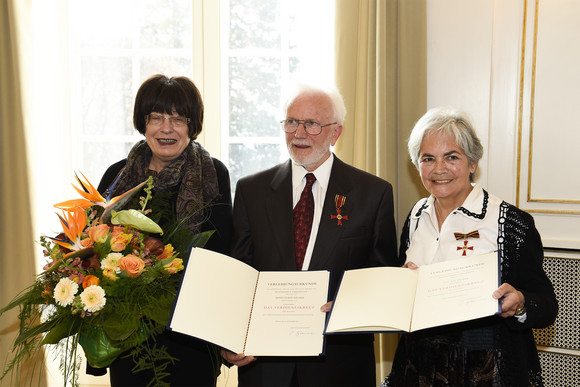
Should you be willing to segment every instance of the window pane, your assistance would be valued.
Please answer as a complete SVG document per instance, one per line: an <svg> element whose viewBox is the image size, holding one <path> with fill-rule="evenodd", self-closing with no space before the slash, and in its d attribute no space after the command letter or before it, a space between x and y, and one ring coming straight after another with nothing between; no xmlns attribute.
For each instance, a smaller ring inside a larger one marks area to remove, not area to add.
<svg viewBox="0 0 580 387"><path fill-rule="evenodd" d="M284 12L287 16L288 20L287 29L288 42L287 47L292 50L298 50L306 55L303 56L315 58L318 61L324 61L328 60L332 64L333 58L325 55L334 51L333 43L334 23L334 0L294 0L286 2L282 1L285 6Z"/></svg>
<svg viewBox="0 0 580 387"><path fill-rule="evenodd" d="M101 142L83 143L83 168L81 171L90 181L96 188L99 183L101 178L108 167L114 163L121 160L127 156L134 143L130 143L113 141L114 142Z"/></svg>
<svg viewBox="0 0 580 387"><path fill-rule="evenodd" d="M284 118L280 109L281 91L291 77L320 80L326 82L333 79L334 67L334 0L223 0L221 5L226 8L224 13L229 19L229 23L223 23L223 49L221 53L225 58L226 68L222 69L222 79L227 80L221 105L228 110L222 114L222 142L230 144L221 148L227 152L225 160L229 166L232 179L232 189L240 177L269 168L288 157L279 121Z"/></svg>
<svg viewBox="0 0 580 387"><path fill-rule="evenodd" d="M135 3L135 10L140 10L140 16L141 24L139 36L139 46L143 48L192 48L191 22L192 10L190 0L150 0L148 1Z"/></svg>
<svg viewBox="0 0 580 387"><path fill-rule="evenodd" d="M232 49L253 47L258 48L269 48L280 47L280 30L279 26L280 0L230 0L230 34L229 47Z"/></svg>
<svg viewBox="0 0 580 387"><path fill-rule="evenodd" d="M130 48L136 45L141 48L191 48L191 26L192 4L191 0L92 0L70 0L72 17L71 23L78 34L77 39L82 47L99 48Z"/></svg>
<svg viewBox="0 0 580 387"><path fill-rule="evenodd" d="M230 85L230 136L236 137L253 136L275 136L280 132L277 124L279 113L280 66L279 59L273 58L251 57L231 57L230 62L229 73Z"/></svg>
<svg viewBox="0 0 580 387"><path fill-rule="evenodd" d="M122 135L133 134L132 123L133 100L131 96L132 90L132 84L131 59L126 57L103 57L87 56L82 58L80 83L81 87L82 119L83 132L87 135Z"/></svg>
<svg viewBox="0 0 580 387"><path fill-rule="evenodd" d="M189 76L192 68L192 61L191 56L178 56L174 57L168 56L158 56L154 57L150 56L146 56L141 59L140 66L140 72L142 75L143 81L152 75L160 73L164 74L167 76Z"/></svg>
<svg viewBox="0 0 580 387"><path fill-rule="evenodd" d="M71 9L70 8L71 37L77 39L80 47L89 48L131 48L133 35L131 32L135 21L135 4L131 1L105 0L101 0L97 2L93 0L77 0L69 2Z"/></svg>
<svg viewBox="0 0 580 387"><path fill-rule="evenodd" d="M241 177L261 171L271 167L279 161L279 157L281 150L281 146L276 144L230 144L229 148L230 156L230 164L229 168L232 184L233 191L237 182Z"/></svg>
<svg viewBox="0 0 580 387"><path fill-rule="evenodd" d="M142 138L133 127L133 109L135 94L141 83L151 75L161 73L171 76L183 75L190 76L192 72L192 2L188 0L104 0L97 2L85 0L70 1L71 63L73 78L71 82L75 97L71 101L71 109L76 131L81 135L75 138L79 143L75 151L76 168L93 173L99 170L103 171L111 163L126 157L132 143ZM101 175L90 177L98 182Z"/></svg>

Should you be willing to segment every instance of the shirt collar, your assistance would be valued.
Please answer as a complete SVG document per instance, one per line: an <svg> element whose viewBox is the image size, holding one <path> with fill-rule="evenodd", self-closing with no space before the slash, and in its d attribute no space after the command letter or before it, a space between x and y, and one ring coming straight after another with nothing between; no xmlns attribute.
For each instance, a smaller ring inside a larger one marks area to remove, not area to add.
<svg viewBox="0 0 580 387"><path fill-rule="evenodd" d="M477 219L483 219L487 211L488 201L488 196L482 188L478 184L474 183L473 188L464 202L455 212ZM411 214L411 217L416 219L421 217L423 213L431 215L434 211L434 198L432 194L426 200L422 201L423 204Z"/></svg>
<svg viewBox="0 0 580 387"><path fill-rule="evenodd" d="M334 157L333 153L331 152L327 160L316 169L312 172L315 176L317 181L324 190L326 190L328 185L332 168ZM302 166L297 164L292 161L292 184L293 188L299 187L305 175L309 172Z"/></svg>
<svg viewBox="0 0 580 387"><path fill-rule="evenodd" d="M458 212L463 214L474 219L483 220L487 211L489 195L478 184L473 184L473 188L472 190L462 205L458 208Z"/></svg>

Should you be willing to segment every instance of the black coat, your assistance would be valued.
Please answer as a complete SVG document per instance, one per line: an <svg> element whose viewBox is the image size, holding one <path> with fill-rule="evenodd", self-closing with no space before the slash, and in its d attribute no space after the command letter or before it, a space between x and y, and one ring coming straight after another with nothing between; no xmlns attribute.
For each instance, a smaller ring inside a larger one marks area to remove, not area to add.
<svg viewBox="0 0 580 387"><path fill-rule="evenodd" d="M501 282L510 284L523 293L526 305L526 320L522 324L514 317L503 318L497 315L465 322L420 331L402 336L394 360L392 370L385 384L389 386L400 386L418 384L420 379L425 383L432 383L424 376L447 378L450 385L459 385L476 384L472 375L476 375L485 366L483 361L476 361L465 367L462 361L478 351L483 342L486 348L498 349L501 354L499 373L503 386L542 386L541 368L532 329L545 328L555 321L558 310L558 305L552 284L543 269L543 246L532 216L512 205L503 202L501 208L502 214L498 220L498 227L506 230L501 238L505 239L499 249L502 257L501 270ZM410 241L410 215L402 231L400 257L399 265L406 261L406 251ZM465 358L455 354L453 349L461 346L466 349ZM489 334L494 340L488 343L484 340L484 334ZM458 370L453 374L447 370ZM444 369L446 373L436 372ZM448 380L454 377L460 380ZM441 345L444 339L446 346Z"/></svg>
<svg viewBox="0 0 580 387"><path fill-rule="evenodd" d="M170 331L167 331L156 337L156 346L166 346L168 353L179 360L165 371L171 374L163 380L174 386L215 386L217 373L216 365L222 357L215 351L216 347L191 337ZM219 189L219 195L211 206L208 220L202 226L202 231L217 230L206 243L205 248L229 255L233 231L231 191L229 172L222 162L214 158L213 162L217 174ZM131 370L135 365L131 357L126 357L122 355L109 366L111 386L145 386L150 382L152 375L148 372L131 373ZM126 164L126 158L110 166L105 173L98 187L98 191L102 193L110 186L117 175ZM87 367L87 373L94 375L104 375L106 370Z"/></svg>

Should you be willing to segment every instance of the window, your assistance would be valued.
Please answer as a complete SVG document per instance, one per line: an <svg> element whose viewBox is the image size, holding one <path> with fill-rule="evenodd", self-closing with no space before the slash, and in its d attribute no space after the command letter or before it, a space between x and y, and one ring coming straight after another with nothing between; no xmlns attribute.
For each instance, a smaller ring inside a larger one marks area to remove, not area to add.
<svg viewBox="0 0 580 387"><path fill-rule="evenodd" d="M334 68L334 0L100 0L30 0L19 4L27 9L22 13L28 36L22 60L25 70L25 119L27 123L35 235L48 234L61 227L51 208L53 204L77 196L71 185L75 171L81 171L96 186L107 167L126 156L134 143L143 138L133 129L132 116L134 98L140 83L155 73L190 76L201 90L205 105L204 130L199 140L214 156L222 160L230 169L233 190L239 177L273 166L288 157L278 121L284 118L279 109L283 86L292 76L304 75L332 80ZM39 268L44 264L41 249L37 249ZM49 374L58 378L59 372L52 368ZM97 382L92 380L80 380L84 384Z"/></svg>
<svg viewBox="0 0 580 387"><path fill-rule="evenodd" d="M278 121L284 118L279 109L284 84L293 76L332 80L334 67L334 0L100 0L30 0L31 8L25 25L30 25L32 50L27 50L23 62L29 69L26 89L28 134L32 190L44 194L35 196L34 213L38 214L36 227L41 231L58 227L57 218L48 209L54 203L76 194L70 186L74 171L81 171L96 186L107 167L126 156L134 143L143 138L132 128L133 99L140 84L152 74L189 75L201 90L205 104L204 130L199 140L213 156L222 160L230 170L233 190L239 177L273 166L288 157Z"/></svg>
<svg viewBox="0 0 580 387"><path fill-rule="evenodd" d="M191 75L193 69L192 48L195 37L192 23L192 2L188 0L161 1L109 0L98 2L84 0L70 2L71 119L72 126L82 130L74 131L77 145L74 164L96 184L107 166L125 157L135 142L141 138L132 125L133 100L140 83L152 74ZM229 167L232 179L232 190L240 177L270 167L287 157L282 135L277 123L282 118L279 109L282 88L289 78L298 74L315 74L317 78L333 76L333 0L319 1L314 8L311 1L265 0L230 0L221 2L221 12L212 16L221 19L220 43L222 62L217 80L221 80L219 101L206 101L206 106L216 102L221 109L220 129L209 134L218 137L220 151L211 153Z"/></svg>
<svg viewBox="0 0 580 387"><path fill-rule="evenodd" d="M137 0L104 0L97 2L86 0L69 1L71 90L71 117L72 127L81 129L76 132L78 146L75 165L96 184L108 166L126 157L133 144L143 137L134 129L132 121L134 97L140 84L151 75L158 73L169 75L190 75L192 71L192 2L187 0L162 1L158 0L141 1Z"/></svg>
<svg viewBox="0 0 580 387"><path fill-rule="evenodd" d="M268 168L287 158L283 135L277 123L283 118L280 107L284 84L292 77L311 77L333 79L334 64L334 0L317 1L305 0L230 0L224 3L222 18L222 96L221 101L222 113L221 140L223 144L221 154L229 166L233 188L240 177Z"/></svg>
<svg viewBox="0 0 580 387"><path fill-rule="evenodd" d="M56 31L36 40L39 46L50 47L51 56L56 55L56 62L47 61L39 55L34 59L44 67L36 71L38 78L49 77L51 65L62 81L44 82L47 89L61 88L53 99L47 92L44 102L51 98L52 114L63 114L53 121L58 128L51 128L39 123L43 130L55 131L67 139L71 152L61 156L70 157L62 169L70 168L69 181L73 170L80 170L96 185L108 165L125 157L135 142L142 138L132 127L132 114L134 97L139 86L147 77L156 73L191 76L202 91L206 107L206 124L200 141L229 167L232 178L232 190L241 176L272 166L287 157L278 121L283 118L279 110L282 87L292 75L307 74L311 77L333 79L333 36L334 0L221 0L150 0L54 1L33 0L36 13L35 34L46 35L48 31ZM217 56L217 70L203 56ZM195 46L205 46L204 52L196 52ZM210 27L198 28L197 20ZM219 127L212 127L212 120Z"/></svg>

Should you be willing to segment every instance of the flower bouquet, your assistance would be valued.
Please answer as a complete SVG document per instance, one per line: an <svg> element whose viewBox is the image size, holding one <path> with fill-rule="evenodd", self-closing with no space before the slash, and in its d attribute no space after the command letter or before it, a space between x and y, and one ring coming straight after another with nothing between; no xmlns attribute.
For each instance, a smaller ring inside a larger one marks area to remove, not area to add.
<svg viewBox="0 0 580 387"><path fill-rule="evenodd" d="M181 278L179 272L184 268L181 256L189 246L203 246L213 232L207 232L184 238L177 225L166 233L147 214L151 212L147 205L151 198L152 182L151 178L123 194L111 199L102 197L85 176L83 180L77 177L80 188L73 185L82 198L55 204L62 212L59 216L63 232L53 237L39 238L48 262L34 283L0 311L0 315L8 310L19 307L20 328L12 352L13 356L0 380L12 371L22 362L33 357L44 344L59 344L57 348L61 353L61 367L65 380L77 384L77 371L81 364L76 350L81 346L90 365L94 367L107 367L121 354L132 349L137 356L142 355L145 360L141 362L143 368L163 367L158 364L175 360L162 348L152 348L147 339L164 331L169 319ZM129 203L135 203L138 197L138 208L126 209ZM136 197L141 191L146 196ZM161 376L164 372L153 372Z"/></svg>

